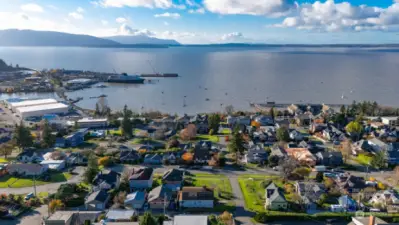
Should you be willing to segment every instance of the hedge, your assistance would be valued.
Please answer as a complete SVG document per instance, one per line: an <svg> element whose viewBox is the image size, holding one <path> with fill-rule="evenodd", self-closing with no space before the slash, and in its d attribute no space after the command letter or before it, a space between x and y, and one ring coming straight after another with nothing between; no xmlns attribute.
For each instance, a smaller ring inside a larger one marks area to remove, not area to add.
<svg viewBox="0 0 399 225"><path fill-rule="evenodd" d="M270 211L268 212L257 213L254 217L254 220L257 222L262 223L274 221L295 221L314 220L325 221L329 219L337 219L341 220L350 221L351 217L355 216L355 213L337 213L329 212L319 213L311 215L303 213L285 212ZM394 222L399 221L399 213L392 214L384 213L364 213L364 217L365 216L373 215L384 220L388 222Z"/></svg>

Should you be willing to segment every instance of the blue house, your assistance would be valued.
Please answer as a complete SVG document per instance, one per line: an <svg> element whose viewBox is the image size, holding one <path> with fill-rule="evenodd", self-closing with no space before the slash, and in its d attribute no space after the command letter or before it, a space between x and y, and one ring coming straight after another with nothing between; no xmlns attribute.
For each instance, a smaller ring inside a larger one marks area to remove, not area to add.
<svg viewBox="0 0 399 225"><path fill-rule="evenodd" d="M338 200L339 204L344 210L348 212L352 212L356 211L357 205L356 201L349 196L347 195L342 195Z"/></svg>
<svg viewBox="0 0 399 225"><path fill-rule="evenodd" d="M85 135L87 134L88 130L89 129L79 129L79 130L65 137L64 136L65 142L64 147L75 147L80 145L84 143L85 139ZM62 144L62 140L59 140L59 144L61 145ZM57 145L57 140L56 143Z"/></svg>

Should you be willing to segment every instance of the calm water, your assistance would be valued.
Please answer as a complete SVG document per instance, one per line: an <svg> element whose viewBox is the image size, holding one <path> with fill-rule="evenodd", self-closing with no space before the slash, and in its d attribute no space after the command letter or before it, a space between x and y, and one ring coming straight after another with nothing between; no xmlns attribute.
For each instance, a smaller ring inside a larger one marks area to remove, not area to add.
<svg viewBox="0 0 399 225"><path fill-rule="evenodd" d="M399 51L395 49L319 48L245 48L183 47L164 49L103 49L81 48L0 48L0 58L12 63L37 69L52 68L60 68L112 72L114 68L117 72L138 73L153 73L152 67L147 62L151 62L157 72L179 73L180 78L169 78L142 85L114 84L104 89L95 88L69 93L69 97L85 96L84 100L79 103L83 107L94 108L96 101L88 97L106 94L108 103L113 109L122 108L125 104L136 110L158 110L174 113L191 113L209 111L219 111L226 105L231 104L237 109L249 109L249 102L259 102L272 101L283 102L348 103L354 100L375 100L381 104L399 106L399 90L398 86L399 76ZM349 98L345 100L340 99L343 94ZM183 107L184 95L187 106Z"/></svg>

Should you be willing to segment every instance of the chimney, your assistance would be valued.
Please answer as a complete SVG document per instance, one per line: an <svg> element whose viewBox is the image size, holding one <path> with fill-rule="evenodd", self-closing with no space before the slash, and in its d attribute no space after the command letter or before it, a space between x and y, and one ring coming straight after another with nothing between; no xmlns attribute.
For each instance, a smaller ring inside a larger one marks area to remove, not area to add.
<svg viewBox="0 0 399 225"><path fill-rule="evenodd" d="M369 221L368 225L375 225L375 217L371 215L369 217Z"/></svg>

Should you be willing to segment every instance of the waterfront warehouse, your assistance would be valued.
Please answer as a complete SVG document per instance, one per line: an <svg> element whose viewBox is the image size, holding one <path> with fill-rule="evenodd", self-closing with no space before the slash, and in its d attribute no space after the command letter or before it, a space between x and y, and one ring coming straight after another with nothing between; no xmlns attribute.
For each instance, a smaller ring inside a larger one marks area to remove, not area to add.
<svg viewBox="0 0 399 225"><path fill-rule="evenodd" d="M62 103L55 103L53 104L35 105L33 106L19 107L16 109L16 113L22 118L25 118L39 116L43 116L46 114L58 114L67 113L69 110L69 106Z"/></svg>
<svg viewBox="0 0 399 225"><path fill-rule="evenodd" d="M108 119L106 118L96 118L98 119L90 118L84 118L77 121L77 122L80 128L104 128L108 126Z"/></svg>
<svg viewBox="0 0 399 225"><path fill-rule="evenodd" d="M38 99L36 100L26 100L18 102L11 102L9 103L10 109L14 112L18 111L17 110L17 108L23 107L36 106L42 105L53 104L57 103L57 100L53 99Z"/></svg>

